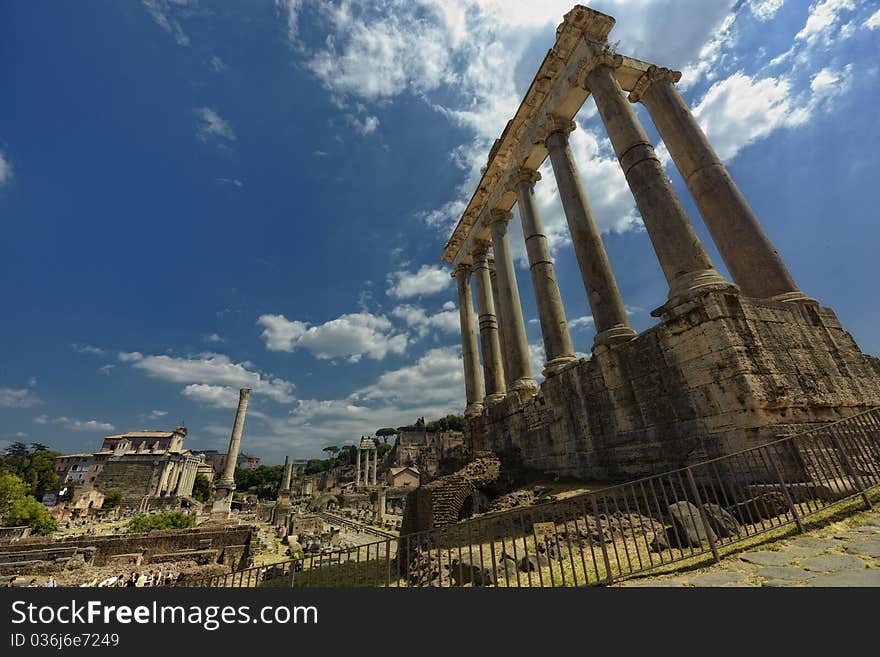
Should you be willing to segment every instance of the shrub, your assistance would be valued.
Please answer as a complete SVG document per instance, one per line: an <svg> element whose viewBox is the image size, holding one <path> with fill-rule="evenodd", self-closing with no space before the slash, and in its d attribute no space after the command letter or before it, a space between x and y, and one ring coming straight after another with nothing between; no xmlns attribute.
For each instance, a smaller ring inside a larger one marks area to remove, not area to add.
<svg viewBox="0 0 880 657"><path fill-rule="evenodd" d="M187 529L195 525L196 518L195 514L188 514L178 511L173 512L152 514L139 514L133 517L128 523L127 528L129 533L145 533L155 530Z"/></svg>
<svg viewBox="0 0 880 657"><path fill-rule="evenodd" d="M46 507L31 496L25 496L17 499L13 502L12 507L3 522L3 526L29 526L33 534L42 535L49 534L58 529L58 522L49 512Z"/></svg>

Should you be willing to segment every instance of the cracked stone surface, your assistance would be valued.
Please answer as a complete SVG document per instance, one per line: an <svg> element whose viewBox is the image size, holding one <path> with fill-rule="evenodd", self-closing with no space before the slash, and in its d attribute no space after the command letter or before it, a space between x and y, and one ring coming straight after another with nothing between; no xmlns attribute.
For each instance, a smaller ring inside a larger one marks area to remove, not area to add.
<svg viewBox="0 0 880 657"><path fill-rule="evenodd" d="M829 536L802 536L772 544L773 549L755 549L728 557L720 563L698 572L688 573L676 573L674 577L657 577L632 580L623 585L630 586L699 586L828 587L880 587L880 508L857 525L836 531L831 539L832 528L827 530Z"/></svg>

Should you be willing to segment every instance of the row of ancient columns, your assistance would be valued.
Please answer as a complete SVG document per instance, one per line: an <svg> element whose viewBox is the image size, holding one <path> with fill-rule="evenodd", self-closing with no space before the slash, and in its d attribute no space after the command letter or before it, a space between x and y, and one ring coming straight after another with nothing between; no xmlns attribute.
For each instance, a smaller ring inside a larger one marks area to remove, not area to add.
<svg viewBox="0 0 880 657"><path fill-rule="evenodd" d="M721 289L735 291L737 286L747 296L785 301L810 301L797 287L785 265L675 87L679 74L651 66L627 99L613 72L622 59L604 51L582 72L580 83L592 94L669 286L667 309L705 292ZM511 391L526 392L538 390L531 370L528 347L507 228L512 212L496 207L488 214L491 243L476 240L470 255L474 265L460 264L453 275L457 278L468 417L481 413L484 403L503 398ZM545 141L596 329L594 345L613 345L635 338L611 265L581 181L568 141L574 122L557 120L547 126ZM517 200L546 356L543 375L551 377L576 359L551 257L534 196L534 186L541 177L536 171L522 168L509 180ZM683 208L630 102L643 102L684 179L729 270L736 287L718 274ZM480 368L471 291L471 274L475 280L482 363ZM488 252L491 245L495 263Z"/></svg>
<svg viewBox="0 0 880 657"><path fill-rule="evenodd" d="M168 460L164 465L156 494L160 496L165 495L187 496L191 494L197 472L199 460L185 456L183 460Z"/></svg>
<svg viewBox="0 0 880 657"><path fill-rule="evenodd" d="M356 487L367 486L375 486L377 475L377 451L374 446L372 449L359 446L356 453L356 478L355 483ZM361 452L364 454L363 475L361 466L362 462ZM371 451L373 453L372 466L370 456Z"/></svg>

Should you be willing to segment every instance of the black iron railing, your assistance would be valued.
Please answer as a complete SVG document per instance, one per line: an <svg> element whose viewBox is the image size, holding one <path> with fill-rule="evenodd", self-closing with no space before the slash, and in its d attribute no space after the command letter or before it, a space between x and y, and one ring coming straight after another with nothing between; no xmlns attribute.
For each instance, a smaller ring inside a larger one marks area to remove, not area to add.
<svg viewBox="0 0 880 657"><path fill-rule="evenodd" d="M791 524L802 530L804 519L857 497L870 508L870 490L880 484L880 409L875 409L806 432L692 466L552 502L477 517L442 528L394 538L390 537L363 545L216 576L179 582L178 586L217 587L325 587L568 586L607 584L706 555L719 558L719 550Z"/></svg>

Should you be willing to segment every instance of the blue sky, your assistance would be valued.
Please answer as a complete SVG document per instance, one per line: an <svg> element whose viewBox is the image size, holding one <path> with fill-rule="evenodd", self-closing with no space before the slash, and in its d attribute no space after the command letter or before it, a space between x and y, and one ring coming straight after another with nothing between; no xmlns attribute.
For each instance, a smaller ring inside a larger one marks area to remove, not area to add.
<svg viewBox="0 0 880 657"><path fill-rule="evenodd" d="M135 0L111 3L6 2L0 10L0 219L5 237L1 267L6 310L0 322L0 441L41 441L65 452L95 448L105 433L187 424L192 448L223 448L227 442L239 386L254 388L243 448L271 461L319 455L324 445L350 442L379 428L462 410L464 403L454 289L439 254L477 180L491 143L514 112L571 1L415 0L212 2L205 0ZM880 354L875 252L880 236L875 209L880 2L872 0L610 0L588 3L619 20L611 36L620 52L684 71L680 87L804 291L832 307L866 352ZM589 98L570 139L635 328L653 326L649 312L666 298L665 282ZM550 169L536 188L577 350L588 353L594 331ZM540 334L527 269L517 271L535 362L542 361ZM677 173L669 163L669 174L717 266L722 264ZM514 248L524 264L521 238L514 229ZM658 138L648 117L639 110L651 137Z"/></svg>

